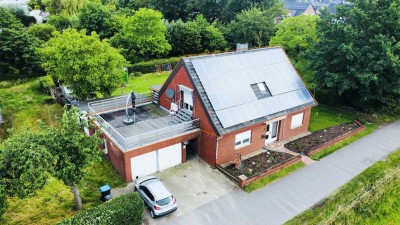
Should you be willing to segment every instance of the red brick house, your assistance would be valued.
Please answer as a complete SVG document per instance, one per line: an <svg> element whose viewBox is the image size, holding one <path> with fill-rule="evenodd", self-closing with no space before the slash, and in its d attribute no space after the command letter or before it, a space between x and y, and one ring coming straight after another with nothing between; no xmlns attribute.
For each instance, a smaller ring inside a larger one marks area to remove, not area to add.
<svg viewBox="0 0 400 225"><path fill-rule="evenodd" d="M182 58L166 81L157 91L157 96L152 99L164 111L169 113L170 125L162 129L168 129L174 134L164 138L163 133L159 131L157 140L152 140L139 146L126 147L131 142L115 141L118 132L102 129L106 139L107 153L112 163L127 181L131 181L137 175L146 175L186 161L186 148L191 148L204 160L212 166L229 162L235 159L238 153L245 155L260 149L270 142L285 140L307 131L310 117L311 108L317 104L285 53L281 48L275 47ZM91 117L98 117L96 110L91 110ZM182 124L186 124L186 128L182 130ZM101 128L98 121L93 122ZM155 121L147 120L149 124Z"/></svg>

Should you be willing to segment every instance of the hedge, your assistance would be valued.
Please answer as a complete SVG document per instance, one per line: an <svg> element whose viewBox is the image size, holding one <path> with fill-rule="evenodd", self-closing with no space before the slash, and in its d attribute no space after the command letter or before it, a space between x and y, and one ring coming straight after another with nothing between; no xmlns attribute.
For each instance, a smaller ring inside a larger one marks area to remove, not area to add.
<svg viewBox="0 0 400 225"><path fill-rule="evenodd" d="M160 65L171 64L172 68L173 69L177 63L178 63L181 58L179 57L172 57L174 58L158 59L152 60L150 61L140 62L132 65L128 67L128 71L131 73L132 72L140 72L144 74L147 73L152 73L156 72L156 65Z"/></svg>
<svg viewBox="0 0 400 225"><path fill-rule="evenodd" d="M123 225L127 224L134 225L138 225L142 223L143 217L144 208L142 199L138 195L137 193L128 193L104 203L100 205L79 213L72 217L57 223L59 225L77 225L75 224L84 225Z"/></svg>

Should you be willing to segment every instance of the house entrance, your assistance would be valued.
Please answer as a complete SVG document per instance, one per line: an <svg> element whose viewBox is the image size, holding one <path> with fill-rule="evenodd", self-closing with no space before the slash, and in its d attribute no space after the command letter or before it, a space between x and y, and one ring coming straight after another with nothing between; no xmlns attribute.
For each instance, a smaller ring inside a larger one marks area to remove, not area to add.
<svg viewBox="0 0 400 225"><path fill-rule="evenodd" d="M266 131L266 137L265 144L268 144L272 142L277 140L278 135L279 121L277 121L267 124Z"/></svg>

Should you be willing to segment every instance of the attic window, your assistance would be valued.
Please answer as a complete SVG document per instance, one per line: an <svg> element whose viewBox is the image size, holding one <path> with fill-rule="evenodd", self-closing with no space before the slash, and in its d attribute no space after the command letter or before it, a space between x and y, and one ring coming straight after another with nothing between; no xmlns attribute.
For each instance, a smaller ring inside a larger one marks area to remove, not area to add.
<svg viewBox="0 0 400 225"><path fill-rule="evenodd" d="M257 99L261 99L270 97L272 96L270 91L268 87L265 82L261 82L253 84L250 85L252 88L257 98Z"/></svg>

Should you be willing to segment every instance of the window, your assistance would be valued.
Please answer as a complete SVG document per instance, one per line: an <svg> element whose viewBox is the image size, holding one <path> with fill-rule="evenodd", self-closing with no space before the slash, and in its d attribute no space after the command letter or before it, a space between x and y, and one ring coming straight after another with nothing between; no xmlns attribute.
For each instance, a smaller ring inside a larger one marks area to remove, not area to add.
<svg viewBox="0 0 400 225"><path fill-rule="evenodd" d="M251 131L247 131L236 135L235 138L235 149L237 149L243 146L250 144L251 140Z"/></svg>
<svg viewBox="0 0 400 225"><path fill-rule="evenodd" d="M303 121L304 113L299 113L301 114L297 114L293 116L292 115L291 128L292 129L299 127L303 125Z"/></svg>
<svg viewBox="0 0 400 225"><path fill-rule="evenodd" d="M152 201L156 200L154 198L154 197L148 189L147 187L143 186L139 186L139 187L148 198Z"/></svg>
<svg viewBox="0 0 400 225"><path fill-rule="evenodd" d="M254 92L257 98L257 99L261 99L265 98L270 97L272 96L270 91L268 87L265 82L260 82L258 83L252 84L250 85Z"/></svg>

